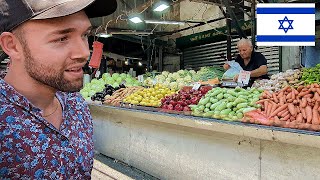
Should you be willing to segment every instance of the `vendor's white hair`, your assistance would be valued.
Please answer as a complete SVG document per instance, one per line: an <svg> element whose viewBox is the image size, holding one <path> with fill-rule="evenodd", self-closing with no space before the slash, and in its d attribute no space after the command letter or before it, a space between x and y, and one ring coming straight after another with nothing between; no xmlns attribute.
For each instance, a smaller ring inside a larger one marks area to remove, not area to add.
<svg viewBox="0 0 320 180"><path fill-rule="evenodd" d="M237 46L238 47L242 45L249 45L252 49L253 46L251 40L243 38L242 39L238 41Z"/></svg>

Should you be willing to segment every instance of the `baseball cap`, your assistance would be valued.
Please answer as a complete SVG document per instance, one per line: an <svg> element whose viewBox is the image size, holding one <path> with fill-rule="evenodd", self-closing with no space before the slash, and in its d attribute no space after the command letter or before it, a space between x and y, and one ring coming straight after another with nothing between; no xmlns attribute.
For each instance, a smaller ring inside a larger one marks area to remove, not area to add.
<svg viewBox="0 0 320 180"><path fill-rule="evenodd" d="M86 14L90 18L105 16L112 14L116 10L117 6L117 0L0 0L0 34L3 32L9 32L24 22L33 19L47 19L65 16L73 14L82 10L85 10Z"/></svg>

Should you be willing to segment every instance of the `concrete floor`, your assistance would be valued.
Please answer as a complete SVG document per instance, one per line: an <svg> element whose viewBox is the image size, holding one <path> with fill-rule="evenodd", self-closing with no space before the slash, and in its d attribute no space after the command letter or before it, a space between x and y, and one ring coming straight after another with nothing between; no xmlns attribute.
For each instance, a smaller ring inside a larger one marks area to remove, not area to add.
<svg viewBox="0 0 320 180"><path fill-rule="evenodd" d="M101 154L96 154L95 156L93 168L92 173L92 180L134 180L132 179L141 180L158 180L158 179L135 168L127 165L127 164L105 156Z"/></svg>

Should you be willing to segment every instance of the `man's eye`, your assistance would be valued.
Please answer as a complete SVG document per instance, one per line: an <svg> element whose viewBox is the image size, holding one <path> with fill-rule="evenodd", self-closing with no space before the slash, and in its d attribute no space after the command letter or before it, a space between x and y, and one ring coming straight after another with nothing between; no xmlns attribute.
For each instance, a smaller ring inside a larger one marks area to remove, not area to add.
<svg viewBox="0 0 320 180"><path fill-rule="evenodd" d="M68 40L68 37L64 37L57 39L56 43L57 42L64 42Z"/></svg>

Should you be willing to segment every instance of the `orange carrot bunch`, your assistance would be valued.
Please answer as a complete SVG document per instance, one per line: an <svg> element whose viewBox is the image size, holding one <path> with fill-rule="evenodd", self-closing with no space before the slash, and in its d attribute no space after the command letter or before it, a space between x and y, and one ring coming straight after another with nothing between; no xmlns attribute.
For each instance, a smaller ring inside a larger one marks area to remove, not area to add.
<svg viewBox="0 0 320 180"><path fill-rule="evenodd" d="M320 108L320 84L312 84L305 86L300 86L296 89L288 86L279 91L272 94L268 91L264 91L261 96L259 101L256 103L261 104L262 108L262 112L268 117L270 121L273 121L274 125L284 127L303 129L313 130L318 131L320 130L320 114L319 116Z"/></svg>

